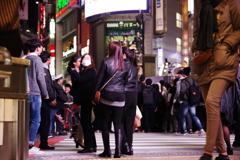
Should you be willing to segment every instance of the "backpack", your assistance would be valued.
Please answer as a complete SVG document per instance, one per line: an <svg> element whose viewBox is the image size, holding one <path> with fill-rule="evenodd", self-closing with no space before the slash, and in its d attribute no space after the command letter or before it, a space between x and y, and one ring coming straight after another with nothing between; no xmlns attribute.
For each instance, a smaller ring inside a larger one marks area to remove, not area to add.
<svg viewBox="0 0 240 160"><path fill-rule="evenodd" d="M142 94L143 95L142 100L143 98L143 105L145 106L154 104L153 92L153 88L151 87L144 87Z"/></svg>
<svg viewBox="0 0 240 160"><path fill-rule="evenodd" d="M189 81L187 79L183 79L189 84L188 94L187 92L188 102L190 106L195 105L201 101L201 94L199 86L196 85L196 82L193 78L193 84L191 85Z"/></svg>

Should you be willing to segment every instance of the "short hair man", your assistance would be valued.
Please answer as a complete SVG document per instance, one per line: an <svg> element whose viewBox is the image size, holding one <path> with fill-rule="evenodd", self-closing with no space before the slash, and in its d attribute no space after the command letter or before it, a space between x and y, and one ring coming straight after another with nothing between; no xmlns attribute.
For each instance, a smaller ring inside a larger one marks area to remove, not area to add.
<svg viewBox="0 0 240 160"><path fill-rule="evenodd" d="M42 102L41 96L41 94L44 99L48 99L49 97L47 90L46 85L44 74L44 70L41 58L39 56L43 50L42 43L39 39L31 39L26 42L30 53L29 54L26 58L27 59L31 61L30 65L31 66L27 68L28 72L29 86L29 92L30 112L30 119L29 140L29 149L33 148L34 143L40 124L41 117L40 116L40 110Z"/></svg>
<svg viewBox="0 0 240 160"><path fill-rule="evenodd" d="M40 56L41 59L43 63L45 78L47 89L49 95L49 99L42 99L41 112L41 121L39 130L40 132L40 142L41 142L39 146L40 149L43 149L52 150L56 148L48 145L48 135L50 124L50 113L51 111L50 106L53 105L53 106L56 105L56 93L51 76L49 69L49 65L51 64L51 60L50 58L51 54L47 51L43 51Z"/></svg>

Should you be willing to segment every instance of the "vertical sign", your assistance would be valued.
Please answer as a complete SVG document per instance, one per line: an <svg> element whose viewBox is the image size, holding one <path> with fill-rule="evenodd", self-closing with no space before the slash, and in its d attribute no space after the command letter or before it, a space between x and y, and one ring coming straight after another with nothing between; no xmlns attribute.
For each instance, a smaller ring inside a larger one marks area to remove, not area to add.
<svg viewBox="0 0 240 160"><path fill-rule="evenodd" d="M160 46L160 48L158 48L158 52L157 56L158 60L158 68L162 67L163 63L163 50Z"/></svg>
<svg viewBox="0 0 240 160"><path fill-rule="evenodd" d="M19 16L20 20L28 20L28 0L22 0L22 6L20 7L19 5Z"/></svg>
<svg viewBox="0 0 240 160"><path fill-rule="evenodd" d="M166 31L165 26L166 26L165 22L166 24L165 15L165 9L164 5L165 1L163 0L155 0L155 32L166 32L165 29Z"/></svg>

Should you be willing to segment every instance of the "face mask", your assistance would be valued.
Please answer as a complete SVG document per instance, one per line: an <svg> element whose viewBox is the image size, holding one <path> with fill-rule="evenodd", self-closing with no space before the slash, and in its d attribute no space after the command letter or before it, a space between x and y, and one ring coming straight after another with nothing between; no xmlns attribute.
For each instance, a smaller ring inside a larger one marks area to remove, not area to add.
<svg viewBox="0 0 240 160"><path fill-rule="evenodd" d="M83 60L82 63L83 66L86 67L90 65L91 65L91 61L89 60Z"/></svg>

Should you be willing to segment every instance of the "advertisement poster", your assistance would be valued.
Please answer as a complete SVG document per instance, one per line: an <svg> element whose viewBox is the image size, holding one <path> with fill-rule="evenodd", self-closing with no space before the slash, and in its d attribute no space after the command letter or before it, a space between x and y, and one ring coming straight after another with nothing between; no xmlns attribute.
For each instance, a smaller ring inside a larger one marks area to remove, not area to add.
<svg viewBox="0 0 240 160"><path fill-rule="evenodd" d="M106 21L105 39L106 44L105 42L106 55L108 52L108 44L113 41L118 42L123 46L126 46L130 48L131 49L135 49L137 53L138 61L138 65L142 65L142 52L143 46L142 31L139 25L136 21L109 21L107 23Z"/></svg>

